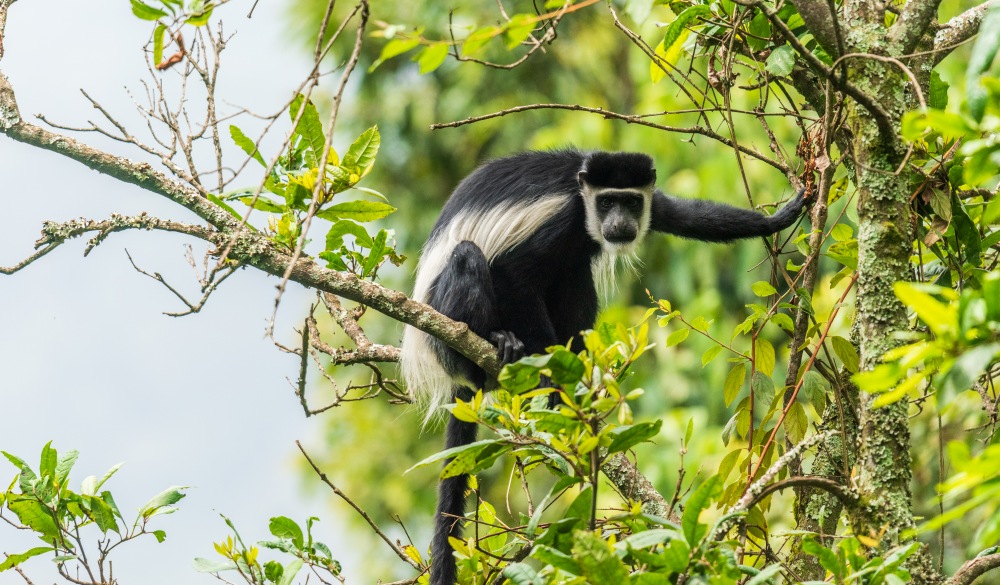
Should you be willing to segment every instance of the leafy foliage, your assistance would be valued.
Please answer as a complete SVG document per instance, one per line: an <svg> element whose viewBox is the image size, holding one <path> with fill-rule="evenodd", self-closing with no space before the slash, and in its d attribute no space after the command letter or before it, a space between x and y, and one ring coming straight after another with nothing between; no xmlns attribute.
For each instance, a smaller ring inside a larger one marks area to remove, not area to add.
<svg viewBox="0 0 1000 585"><path fill-rule="evenodd" d="M18 471L6 492L0 493L0 517L4 516L4 508L14 516L3 518L15 526L32 531L46 545L32 548L22 553L10 554L0 564L0 572L16 567L35 556L50 555L64 577L81 572L88 575L102 574L110 567L109 554L119 545L146 535L152 536L160 543L167 537L163 530L150 530L148 524L153 517L171 513L177 509L173 506L184 497L184 487L171 487L149 499L131 521L125 519L110 491L101 489L122 465L115 465L101 477L89 476L83 480L79 492L70 489L70 473L78 457L77 451L68 451L60 455L50 442L43 447L37 471L19 457L4 451L0 452ZM85 547L96 547L96 554L87 554ZM88 540L96 531L95 544Z"/></svg>
<svg viewBox="0 0 1000 585"><path fill-rule="evenodd" d="M304 567L338 579L341 572L341 564L332 558L332 553L328 546L313 539L312 527L317 518L307 518L305 531L292 519L282 516L271 518L268 529L275 540L261 541L254 545L246 545L231 520L223 516L224 520L232 533L224 540L213 544L216 551L222 560L199 558L194 559L194 568L200 572L211 573L222 579L220 573L235 572L233 576L237 576L250 585L289 585L294 582L296 576ZM261 547L280 552L291 559L283 564L276 560L262 561L259 556Z"/></svg>
<svg viewBox="0 0 1000 585"><path fill-rule="evenodd" d="M288 149L279 155L272 168L267 165L256 144L240 129L234 125L229 127L232 139L248 156L270 171L262 187L280 200L250 189L243 189L220 196L218 203L232 210L224 202L237 200L254 209L268 212L268 229L275 242L293 251L301 244L303 224L316 216L332 223L325 239L325 247L318 255L331 269L349 271L366 278L375 278L379 267L386 261L399 265L405 260L392 246L392 230L382 229L373 237L361 224L383 219L395 210L381 193L357 184L372 171L381 142L377 127L373 126L360 135L341 158L333 148L325 148L328 143L316 107L300 94L291 104L289 114L294 125ZM372 199L341 201L340 195L353 189ZM353 246L345 244L345 236L353 237Z"/></svg>

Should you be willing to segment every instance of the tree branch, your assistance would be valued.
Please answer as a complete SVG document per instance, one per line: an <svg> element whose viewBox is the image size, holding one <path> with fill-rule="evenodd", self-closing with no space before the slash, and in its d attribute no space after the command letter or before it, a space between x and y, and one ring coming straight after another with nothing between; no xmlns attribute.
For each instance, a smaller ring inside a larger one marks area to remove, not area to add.
<svg viewBox="0 0 1000 585"><path fill-rule="evenodd" d="M752 149L739 145L735 145L730 139L702 126L680 127L662 125L650 121L643 115L623 114L607 110L603 108L588 107L575 104L540 103L517 106L491 113L446 123L437 123L430 126L432 130L457 127L507 115L537 109L555 109L575 111L597 114L607 119L615 119L664 131L685 134L698 134L720 142L730 147L737 148L743 153L769 165L787 175L792 172L788 167Z"/></svg>
<svg viewBox="0 0 1000 585"><path fill-rule="evenodd" d="M997 553L975 558L968 561L962 565L959 569L948 581L948 585L971 585L977 578L990 571L995 569L1000 568L1000 553Z"/></svg>
<svg viewBox="0 0 1000 585"><path fill-rule="evenodd" d="M997 4L997 0L990 0L964 12L944 23L941 29L936 32L934 39L935 63L940 61L949 54L953 48L970 39L978 33L981 22L987 11Z"/></svg>
<svg viewBox="0 0 1000 585"><path fill-rule="evenodd" d="M917 45L930 25L936 18L941 0L910 0L905 5L899 18L889 30L888 39L897 48L898 54L906 54L911 52Z"/></svg>

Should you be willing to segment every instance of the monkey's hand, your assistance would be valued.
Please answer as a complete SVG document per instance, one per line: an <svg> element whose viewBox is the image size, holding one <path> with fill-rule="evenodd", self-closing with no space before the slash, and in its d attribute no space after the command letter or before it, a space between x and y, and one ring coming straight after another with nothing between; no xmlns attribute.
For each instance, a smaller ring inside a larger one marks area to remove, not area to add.
<svg viewBox="0 0 1000 585"><path fill-rule="evenodd" d="M489 334L488 339L498 350L498 358L502 365L513 363L525 355L525 346L513 333L508 331L498 330Z"/></svg>
<svg viewBox="0 0 1000 585"><path fill-rule="evenodd" d="M790 226L797 221L805 206L804 189L801 189L793 199L786 204L776 213L769 218L769 223L771 224L772 232L778 232Z"/></svg>

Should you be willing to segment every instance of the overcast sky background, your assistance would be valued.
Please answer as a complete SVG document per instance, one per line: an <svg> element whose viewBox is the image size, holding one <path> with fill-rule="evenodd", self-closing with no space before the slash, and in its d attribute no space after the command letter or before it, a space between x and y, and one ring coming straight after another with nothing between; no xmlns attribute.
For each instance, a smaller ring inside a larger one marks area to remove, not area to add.
<svg viewBox="0 0 1000 585"><path fill-rule="evenodd" d="M83 259L85 240L72 241L15 276L0 276L0 448L36 464L40 448L50 439L58 450L78 449L82 454L74 470L74 487L87 475L101 475L116 462L126 462L109 485L126 517L152 495L171 485L192 485L177 514L164 517L153 527L167 530L167 542L157 545L152 538L127 545L113 563L121 583L161 584L218 582L190 568L194 556L214 557L211 544L228 533L218 513L229 515L246 538L264 538L269 517L288 514L300 522L313 513L324 518L316 527L317 538L342 551L348 537L323 499L305 496L294 463L296 438L317 444L322 421L305 418L285 378L297 375L297 359L279 351L263 335L278 281L249 269L232 276L199 315L176 319L160 313L183 308L162 286L132 270L125 255L126 247L141 267L162 273L186 291L195 292L196 283L183 255L189 239L162 233L118 233ZM135 124L134 109L125 87L142 96L140 80L147 75L141 50L152 28L131 15L127 1L21 0L10 9L1 68L15 88L22 116L36 123L35 113L65 125L81 126L100 117L78 91L82 88L124 120ZM65 158L0 137L0 194L5 220L0 233L0 265L11 266L30 254L43 221L141 213L193 222L198 219L160 197L99 174ZM228 33L237 33L224 54L220 93L257 111L272 111L286 101L310 67L309 54L288 43L284 3L264 0L250 21L241 2L220 9ZM311 296L293 284L284 298L278 324L287 343ZM0 552L17 553L39 544L37 540L0 525ZM36 583L52 582L52 564L39 556L24 566ZM138 159L138 152L93 135L77 136L89 144ZM365 554L339 555L349 579ZM6 487L16 470L0 459L0 482ZM13 571L0 573L0 585L24 583Z"/></svg>

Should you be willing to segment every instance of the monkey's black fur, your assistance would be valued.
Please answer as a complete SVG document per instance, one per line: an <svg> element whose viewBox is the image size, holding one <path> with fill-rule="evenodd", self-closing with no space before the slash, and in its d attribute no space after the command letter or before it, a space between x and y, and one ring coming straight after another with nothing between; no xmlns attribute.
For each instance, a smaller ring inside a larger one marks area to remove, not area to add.
<svg viewBox="0 0 1000 585"><path fill-rule="evenodd" d="M457 186L439 217L425 251L442 241L453 220L472 222L491 211L529 206L546 197L563 196L566 202L542 222L528 236L512 247L494 251L491 262L476 242L464 241L456 245L428 291L426 302L445 315L468 324L472 331L498 345L503 362L514 361L524 354L541 353L548 346L579 337L579 331L593 327L599 307L592 264L601 253L611 253L642 237L650 230L706 241L723 242L775 233L793 224L804 206L801 193L772 216L717 203L668 197L653 187L655 172L651 158L643 154L569 151L527 152L483 164ZM468 477L464 475L441 481L432 550L431 585L452 585L456 578L456 565L448 537L460 537ZM485 382L485 374L464 357L432 338L429 345L441 366L456 381L451 396L466 399ZM464 445L476 440L476 426L448 416L446 449Z"/></svg>

